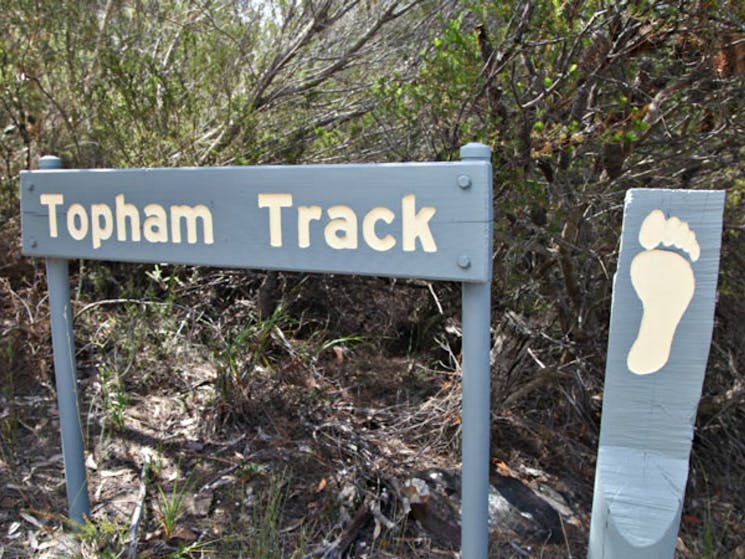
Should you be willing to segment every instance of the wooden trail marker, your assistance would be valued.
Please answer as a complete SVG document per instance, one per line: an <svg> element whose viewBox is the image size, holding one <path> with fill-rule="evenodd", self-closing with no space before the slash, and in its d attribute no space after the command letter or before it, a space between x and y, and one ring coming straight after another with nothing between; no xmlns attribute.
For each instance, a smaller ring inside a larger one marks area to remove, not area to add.
<svg viewBox="0 0 745 559"><path fill-rule="evenodd" d="M724 191L651 190L633 189L627 193L618 266L614 281L603 407L589 546L589 559L660 559L673 558L683 504L694 426L711 341L720 249Z"/></svg>
<svg viewBox="0 0 745 559"><path fill-rule="evenodd" d="M435 163L104 170L62 170L58 157L41 158L39 171L21 172L21 202L23 253L46 258L56 379L70 519L79 523L90 514L77 395L74 343L67 259L76 258L389 276L461 281L463 302L462 507L461 534L463 559L486 559L488 553L490 289L492 266L492 177L490 148L479 143L461 147L461 162Z"/></svg>

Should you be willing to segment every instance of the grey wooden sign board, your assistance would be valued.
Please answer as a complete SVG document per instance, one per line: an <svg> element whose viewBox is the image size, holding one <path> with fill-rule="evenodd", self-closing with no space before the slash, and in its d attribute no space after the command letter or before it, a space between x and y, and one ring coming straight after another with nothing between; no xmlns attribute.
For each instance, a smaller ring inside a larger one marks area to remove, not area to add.
<svg viewBox="0 0 745 559"><path fill-rule="evenodd" d="M349 273L464 281L488 281L491 271L490 238L490 166L482 161L464 161L455 163L201 168L106 170L62 170L22 174L23 248L28 255L144 262L186 264L335 273Z"/></svg>
<svg viewBox="0 0 745 559"><path fill-rule="evenodd" d="M461 147L461 162L347 165L105 170L62 170L59 158L42 157L39 170L21 173L22 244L25 255L46 257L56 381L70 519L79 523L90 513L77 394L73 327L69 288L68 259L78 258L388 276L462 281L463 362L462 367L462 558L486 559L488 551L488 520L490 293L492 246L492 176L489 148L479 143Z"/></svg>
<svg viewBox="0 0 745 559"><path fill-rule="evenodd" d="M601 428L596 473L589 550L590 559L660 559L673 558L683 504L694 426L711 341L720 250L724 191L649 190L635 189L627 193L618 266L614 281Z"/></svg>

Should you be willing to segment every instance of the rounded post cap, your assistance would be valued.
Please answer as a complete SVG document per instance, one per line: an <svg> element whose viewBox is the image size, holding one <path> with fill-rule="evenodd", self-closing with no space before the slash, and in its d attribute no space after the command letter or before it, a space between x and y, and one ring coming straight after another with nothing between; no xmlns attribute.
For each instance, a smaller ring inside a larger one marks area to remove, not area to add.
<svg viewBox="0 0 745 559"><path fill-rule="evenodd" d="M39 169L43 170L58 169L62 169L62 161L59 157L50 155L46 155L39 158Z"/></svg>
<svg viewBox="0 0 745 559"><path fill-rule="evenodd" d="M460 148L460 155L461 159L483 159L490 160L491 156L491 150L487 145L473 142L475 143L468 143Z"/></svg>

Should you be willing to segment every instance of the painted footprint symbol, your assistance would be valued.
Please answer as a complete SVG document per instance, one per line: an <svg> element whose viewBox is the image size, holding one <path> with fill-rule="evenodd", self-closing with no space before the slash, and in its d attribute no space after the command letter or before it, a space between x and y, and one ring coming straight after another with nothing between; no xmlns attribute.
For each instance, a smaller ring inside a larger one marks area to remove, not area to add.
<svg viewBox="0 0 745 559"><path fill-rule="evenodd" d="M646 250L636 255L631 264L630 272L632 284L643 305L643 313L637 336L627 356L627 366L631 372L641 375L657 372L667 363L676 329L693 296L695 289L695 278L690 264L686 258L677 252L657 249L660 245L680 249L694 262L700 257L700 249L695 234L686 223L674 216L667 219L661 210L656 209L649 213L643 222L639 234L639 242Z"/></svg>

